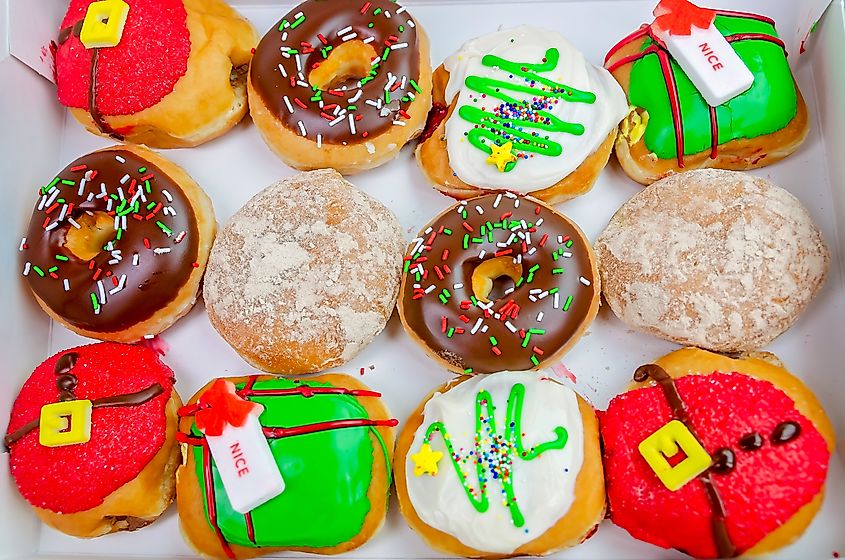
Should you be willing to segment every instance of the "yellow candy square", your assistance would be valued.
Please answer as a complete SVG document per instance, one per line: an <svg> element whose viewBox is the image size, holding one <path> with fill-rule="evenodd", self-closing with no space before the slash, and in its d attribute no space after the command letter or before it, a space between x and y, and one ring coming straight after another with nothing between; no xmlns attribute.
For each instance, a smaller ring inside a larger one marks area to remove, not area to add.
<svg viewBox="0 0 845 560"><path fill-rule="evenodd" d="M686 426L678 420L673 420L663 426L639 444L638 450L663 484L671 491L676 491L709 468L711 464L711 459L709 455ZM682 461L673 467L667 460L682 450L686 456Z"/></svg>
<svg viewBox="0 0 845 560"><path fill-rule="evenodd" d="M91 436L92 404L91 400L73 400L44 405L41 409L39 429L39 443L46 447L57 447L83 443L89 441Z"/></svg>
<svg viewBox="0 0 845 560"><path fill-rule="evenodd" d="M101 0L90 4L87 11L80 34L80 40L86 48L113 47L120 43L129 10L129 5L122 0Z"/></svg>

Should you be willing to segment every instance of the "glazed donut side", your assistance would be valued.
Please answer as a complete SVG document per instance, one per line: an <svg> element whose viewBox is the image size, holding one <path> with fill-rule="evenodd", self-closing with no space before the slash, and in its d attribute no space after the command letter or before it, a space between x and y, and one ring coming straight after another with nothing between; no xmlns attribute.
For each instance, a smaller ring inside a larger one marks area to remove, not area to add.
<svg viewBox="0 0 845 560"><path fill-rule="evenodd" d="M794 153L806 139L810 127L807 107L797 82L791 77L796 96L796 115L782 128L770 133L754 137L739 137L695 153L682 155L682 167L676 158L663 159L647 148L644 132L649 120L643 121L644 108L633 108L620 125L615 147L617 158L627 175L639 183L647 185L674 172L708 168L715 168L742 171L770 165ZM605 64L620 84L627 95L631 89L631 75L635 60L646 48L649 39L639 31L622 40L608 55ZM769 107L761 106L760 111L768 111ZM742 14L750 17L754 14Z"/></svg>
<svg viewBox="0 0 845 560"><path fill-rule="evenodd" d="M384 525L388 504L386 497L391 481L390 471L396 437L396 428L378 425L375 429L384 441L388 459L380 452L382 445L374 435L369 436L374 449L372 478L367 494L371 506L360 532L352 539L332 547L320 547L251 548L233 544L229 545L237 560L252 558L284 550L331 555L353 550L368 541ZM182 454L182 463L177 472L177 501L180 531L190 548L204 557L225 559L227 556L216 535L206 518L203 495L195 475L196 463L187 444L181 444ZM340 374L324 374L309 378L309 381L328 383L336 387L342 387L353 390L370 390L367 386L351 376ZM377 398L367 398L359 400L370 418L390 418L389 412L383 401ZM193 420L185 417L179 420L179 431L189 434ZM206 384L186 404L192 405L210 386L213 381ZM245 383L250 377L228 378L235 384ZM258 376L258 380L273 380L274 376Z"/></svg>
<svg viewBox="0 0 845 560"><path fill-rule="evenodd" d="M662 357L654 362L661 367L673 378L679 378L685 375L708 375L719 372L740 371L745 374L771 383L794 401L796 409L803 415L810 420L825 440L832 454L835 447L835 432L828 417L814 393L798 378L787 371L773 355L766 353L753 353L736 359L695 348L685 348ZM759 556L771 553L795 541L807 528L821 507L825 491L824 486L816 497L796 512L790 519L769 534L745 553L750 556ZM642 383L632 383L630 389L652 385L647 381Z"/></svg>
<svg viewBox="0 0 845 560"><path fill-rule="evenodd" d="M297 88L281 91L271 88L269 84L281 79L279 67L289 66L285 73L292 80L291 70L296 70L285 57L279 55L275 35L285 22L297 21L297 14L304 14L306 22L315 3L309 0L298 6L265 35L251 63L247 84L250 101L250 114L267 145L285 164L300 170L312 170L331 167L346 175L376 167L394 158L407 142L422 132L431 104L431 69L428 36L402 6L383 25L399 25L403 31L385 32L385 43L399 44L395 32L407 46L392 52L388 57L416 57L417 76L394 76L403 88L387 94L381 90L374 93L374 85L388 79L381 77L382 70L369 82L372 86L343 91L330 89L322 91L309 83L311 74L324 59L307 50L314 49L318 52L345 44L338 34L325 23L326 28L316 37L299 37L310 45L306 50L308 55L296 80ZM366 17L356 9L339 19L350 24L351 30L342 30L362 37L367 33L375 33L379 28L367 28L366 19L379 20L370 13L382 14L398 5L375 0L362 6L368 10ZM383 116L378 112L383 107L391 106L391 112ZM363 117L362 113L373 112L372 116L352 121L353 116ZM391 104L381 102L389 95L393 95ZM372 45L382 48L381 41L373 41ZM349 96L347 91L360 92ZM358 43L360 38L350 42Z"/></svg>
<svg viewBox="0 0 845 560"><path fill-rule="evenodd" d="M424 408L428 401L439 393L443 393L472 378L462 376L433 390L424 398L405 423L397 441L394 463L394 478L400 510L406 522L432 548L452 555L470 558L506 558L520 556L543 556L578 544L590 538L605 516L604 474L602 469L598 422L595 411L586 401L576 394L584 434L583 463L575 482L575 492L572 508L543 534L508 554L493 554L464 545L454 536L427 525L415 510L408 493L406 461L417 432L424 420Z"/></svg>
<svg viewBox="0 0 845 560"><path fill-rule="evenodd" d="M222 0L183 0L187 16L186 23L190 36L191 47L186 72L176 83L172 91L154 105L132 114L122 115L102 115L102 120L129 142L157 148L180 148L193 147L223 135L242 119L247 111L246 69L251 59L251 49L258 43L258 36L251 24ZM70 107L71 114L91 133L105 136L87 109Z"/></svg>
<svg viewBox="0 0 845 560"><path fill-rule="evenodd" d="M66 534L80 538L91 538L119 531L133 531L154 522L169 506L174 500L176 494L175 473L181 462L181 452L175 437L177 429L177 410L183 405L176 391L173 389L165 410L167 418L165 443L159 451L136 477L105 498L102 504L94 508L81 512L69 514L58 514L43 508L33 508L38 517L46 524Z"/></svg>
<svg viewBox="0 0 845 560"><path fill-rule="evenodd" d="M447 195L459 200L464 200L490 192L467 184L454 174L450 165L445 132L447 121L452 117L457 104L456 99L447 107L445 116L427 138L420 141L415 150L416 159L422 172L434 187ZM617 138L618 129L614 128L602 144L569 175L552 186L531 193L531 195L549 204L558 204L589 192L600 174L608 162ZM433 102L435 107L446 107L444 96L449 74L442 64L435 70L433 82Z"/></svg>
<svg viewBox="0 0 845 560"><path fill-rule="evenodd" d="M578 342L597 315L600 304L601 284L597 260L590 244L577 224L540 201L506 192L473 198L447 209L432 220L407 249L398 302L399 315L406 332L431 357L453 372L462 374L485 373L507 370L518 371L539 369L558 360ZM502 296L487 304L478 305L472 286L472 273L481 263L503 257L524 259L520 274ZM498 226L506 219L509 227L519 228L520 222L539 218L526 229L527 239L513 234L499 238L491 236L503 229L486 229L491 222ZM555 220L551 227L546 221Z"/></svg>
<svg viewBox="0 0 845 560"><path fill-rule="evenodd" d="M209 197L187 173L177 165L149 150L139 146L124 145L118 148L114 147L103 149L93 153L128 152L155 166L180 188L191 208L196 225L196 266L191 263L180 263L181 266L190 266L191 270L181 286L172 286L173 298L164 306L146 318L114 331L99 331L78 326L66 319L54 310L33 290L34 297L45 312L55 321L78 334L91 338L110 340L118 342L134 342L152 334L158 334L170 326L189 311L195 303L217 227L214 211ZM143 245L137 249L147 252L146 258L166 258L165 254L153 256ZM130 280L142 284L148 279L139 279ZM128 278L125 285L130 285ZM129 259L128 254L123 257Z"/></svg>

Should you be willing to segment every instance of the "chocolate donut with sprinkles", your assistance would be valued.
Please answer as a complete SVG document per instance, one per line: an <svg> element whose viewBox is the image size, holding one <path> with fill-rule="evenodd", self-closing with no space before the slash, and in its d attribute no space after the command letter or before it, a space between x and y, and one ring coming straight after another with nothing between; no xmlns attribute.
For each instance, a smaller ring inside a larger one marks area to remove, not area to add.
<svg viewBox="0 0 845 560"><path fill-rule="evenodd" d="M216 221L210 199L184 170L151 151L140 147L121 146L103 149L78 158L38 190L36 206L26 235L20 242L19 251L23 277L38 303L51 318L78 334L92 338L122 342L132 342L163 331L191 309L195 301L216 229Z"/></svg>
<svg viewBox="0 0 845 560"><path fill-rule="evenodd" d="M347 174L376 167L392 159L407 142L422 132L431 104L431 71L428 37L405 8L387 0L362 0L358 3L341 0L307 0L294 8L265 34L256 49L250 68L248 83L251 116L269 147L287 164L303 171L330 167Z"/></svg>
<svg viewBox="0 0 845 560"><path fill-rule="evenodd" d="M593 250L578 226L566 217L533 198L507 193L497 193L474 198L455 205L433 220L412 242L406 254L399 303L400 317L407 332L432 356L450 370L465 374L538 369L559 359L582 335L597 314L600 294L599 277Z"/></svg>

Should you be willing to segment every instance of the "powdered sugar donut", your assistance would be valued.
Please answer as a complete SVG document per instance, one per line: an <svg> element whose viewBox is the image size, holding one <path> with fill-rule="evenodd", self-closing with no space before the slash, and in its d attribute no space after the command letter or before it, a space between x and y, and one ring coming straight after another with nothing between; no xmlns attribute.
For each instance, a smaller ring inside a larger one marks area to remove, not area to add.
<svg viewBox="0 0 845 560"><path fill-rule="evenodd" d="M396 303L404 242L399 222L387 208L343 179L338 172L329 169L302 173L273 184L251 199L222 230L212 249L204 286L205 303L212 325L246 361L262 370L277 373L307 373L326 369L348 361L383 329Z"/></svg>
<svg viewBox="0 0 845 560"><path fill-rule="evenodd" d="M826 277L830 256L822 236L806 210L794 196L766 180L738 172L713 169L692 171L667 177L642 191L620 208L596 242L595 249L599 259L603 293L612 310L625 323L678 343L724 352L754 350L772 341L789 327L817 293Z"/></svg>

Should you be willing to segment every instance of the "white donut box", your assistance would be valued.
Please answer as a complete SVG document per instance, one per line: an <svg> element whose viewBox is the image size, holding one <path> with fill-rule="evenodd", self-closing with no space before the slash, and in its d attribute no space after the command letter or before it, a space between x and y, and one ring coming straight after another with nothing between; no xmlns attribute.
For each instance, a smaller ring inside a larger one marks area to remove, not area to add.
<svg viewBox="0 0 845 560"><path fill-rule="evenodd" d="M784 161L753 172L789 190L801 200L821 228L834 257L826 285L792 328L764 349L775 353L821 398L836 428L839 447L831 462L824 508L801 539L772 557L818 559L845 554L845 238L845 142L845 0L709 0L708 6L755 12L775 18L809 109L812 129L804 146ZM0 427L5 430L9 409L23 381L41 360L61 349L88 342L49 321L25 289L18 263L18 244L30 217L34 188L75 158L111 143L85 132L56 100L54 86L43 76L51 74L42 49L54 36L67 4L62 0L0 0L0 178L5 201L0 238L0 357ZM522 0L518 2L479 0L410 0L405 4L430 35L435 66L469 38L525 22L561 31L597 65L614 43L649 19L656 0ZM180 537L175 505L155 524L138 531L85 540L70 538L40 524L16 490L8 471L8 455L0 452L0 558L189 558L194 556ZM268 150L248 117L230 133L199 148L164 151L165 155L184 167L211 196L221 225L256 192L281 177L294 174ZM625 386L636 367L674 349L676 345L627 329L605 305L583 339L563 359L578 381L571 385L600 409ZM384 332L352 362L337 370L357 376L383 394L394 416L403 421L429 391L451 377L406 336L395 313ZM211 377L248 374L254 371L212 330L200 300L192 312L161 336L171 348L165 360L177 374L177 389L186 399ZM409 146L392 163L350 178L357 186L381 200L397 214L407 239L453 201L432 189L418 170ZM590 193L560 206L594 240L617 208L642 188L625 176L613 158ZM352 558L438 558L406 525L392 497L386 526L368 544L344 556ZM582 545L557 554L553 558L687 558L635 540L606 520L593 538ZM292 7L291 1L229 0L262 34ZM808 33L827 6L814 33ZM806 53L798 54L805 37ZM281 557L302 557L295 552Z"/></svg>

